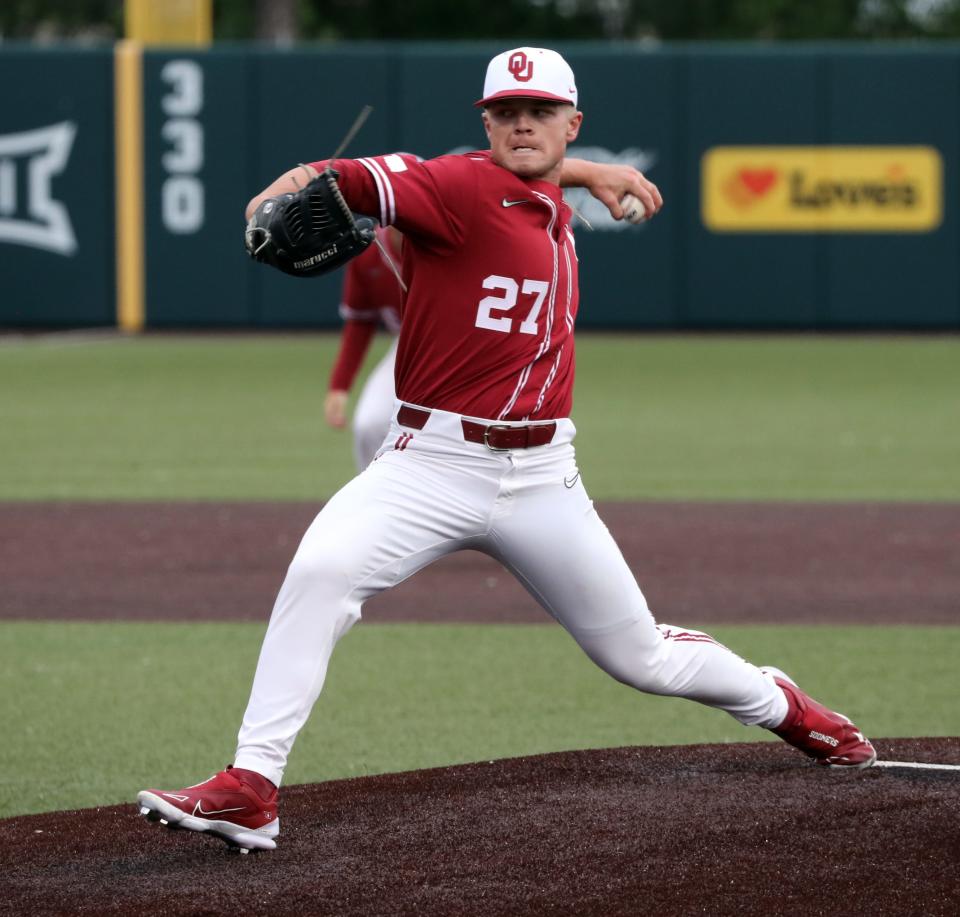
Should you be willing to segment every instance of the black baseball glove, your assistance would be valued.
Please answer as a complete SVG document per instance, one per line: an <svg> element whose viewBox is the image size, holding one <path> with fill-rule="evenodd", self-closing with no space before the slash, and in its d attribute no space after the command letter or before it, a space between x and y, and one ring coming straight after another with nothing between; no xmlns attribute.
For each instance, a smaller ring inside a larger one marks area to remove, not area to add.
<svg viewBox="0 0 960 917"><path fill-rule="evenodd" d="M252 258L294 276L309 277L335 270L363 251L374 241L376 222L369 217L352 213L337 186L338 173L329 167L297 192L263 200L249 220L245 233L245 247Z"/></svg>

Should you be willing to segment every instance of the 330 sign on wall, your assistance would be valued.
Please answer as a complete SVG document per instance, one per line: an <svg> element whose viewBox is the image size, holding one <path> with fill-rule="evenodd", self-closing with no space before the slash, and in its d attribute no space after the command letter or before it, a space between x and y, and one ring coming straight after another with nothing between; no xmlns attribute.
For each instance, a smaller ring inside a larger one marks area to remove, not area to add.
<svg viewBox="0 0 960 917"><path fill-rule="evenodd" d="M166 62L161 71L161 79L170 87L160 101L166 119L161 126L161 134L168 148L163 154L161 160L165 174L161 197L163 226L172 233L181 234L195 233L202 228L204 220L204 188L200 175L204 160L204 132L199 118L203 107L203 70L194 60L176 59Z"/></svg>

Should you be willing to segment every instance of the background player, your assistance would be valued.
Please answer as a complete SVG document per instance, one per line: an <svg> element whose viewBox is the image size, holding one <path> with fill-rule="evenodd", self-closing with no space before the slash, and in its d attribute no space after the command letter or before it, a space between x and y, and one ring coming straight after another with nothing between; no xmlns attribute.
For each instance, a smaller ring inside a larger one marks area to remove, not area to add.
<svg viewBox="0 0 960 917"><path fill-rule="evenodd" d="M382 324L394 337L399 333L402 288L379 245L372 245L346 266L340 310L344 322L339 350L332 369L324 405L325 419L334 429L346 426L349 391L377 330ZM395 393L394 375L397 341L395 337L389 348L368 376L355 407L352 424L354 455L358 472L367 467L386 436L394 410ZM379 227L377 233L395 265L400 262L402 235L393 227Z"/></svg>
<svg viewBox="0 0 960 917"><path fill-rule="evenodd" d="M874 748L848 719L816 703L777 669L758 669L700 631L656 623L618 547L592 506L576 464L570 415L574 375L574 326L578 308L577 263L570 217L558 186L562 181L591 184L592 167L564 162L566 146L578 136L582 120L573 73L559 54L545 49L519 48L496 56L489 65L480 105L491 150L421 162L394 155L336 162L344 198L354 211L375 214L404 233L403 274L407 287L397 356L396 379L399 401L387 443L372 464L328 501L303 538L274 606L240 733L234 765L201 784L176 791L147 790L138 795L143 815L181 827L214 833L243 848L273 848L279 831L276 800L288 755L322 688L334 644L359 620L363 602L449 552L469 548L485 551L509 569L598 666L620 681L646 693L683 697L726 711L741 723L768 728L824 765L859 769L875 761ZM292 190L289 172L249 204L248 215L273 195ZM650 215L659 209L659 193L643 187Z"/></svg>

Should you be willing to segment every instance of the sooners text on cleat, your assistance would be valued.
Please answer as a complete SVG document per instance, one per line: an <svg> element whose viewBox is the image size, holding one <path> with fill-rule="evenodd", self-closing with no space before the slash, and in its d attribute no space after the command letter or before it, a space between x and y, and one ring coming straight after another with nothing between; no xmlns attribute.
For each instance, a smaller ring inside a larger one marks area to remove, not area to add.
<svg viewBox="0 0 960 917"><path fill-rule="evenodd" d="M763 671L769 674L784 693L788 704L787 716L780 726L771 730L777 735L815 760L817 764L830 767L857 769L869 767L876 759L876 753L872 744L846 716L831 710L811 698L780 670L766 666Z"/></svg>
<svg viewBox="0 0 960 917"><path fill-rule="evenodd" d="M149 821L158 822L170 828L180 828L210 834L245 852L251 849L271 850L276 848L276 838L279 833L276 789L266 799L252 787L238 778L228 768L197 785L173 791L150 789L138 793L139 812Z"/></svg>

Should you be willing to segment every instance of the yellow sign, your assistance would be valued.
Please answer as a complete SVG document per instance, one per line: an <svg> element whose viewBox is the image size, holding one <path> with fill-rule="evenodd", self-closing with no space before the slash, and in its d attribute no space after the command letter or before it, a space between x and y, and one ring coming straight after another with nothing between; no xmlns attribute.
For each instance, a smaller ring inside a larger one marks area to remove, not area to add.
<svg viewBox="0 0 960 917"><path fill-rule="evenodd" d="M714 232L927 232L936 229L942 221L942 160L938 149L921 146L796 146L713 147L701 159L701 208L703 223Z"/></svg>
<svg viewBox="0 0 960 917"><path fill-rule="evenodd" d="M125 37L149 45L208 45L212 38L212 0L125 0Z"/></svg>

